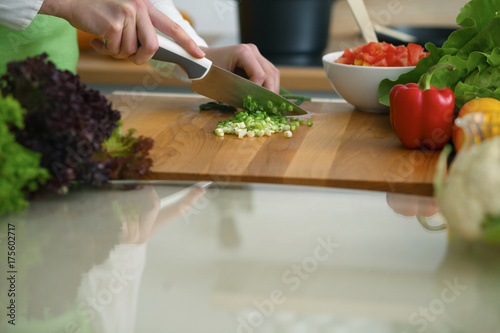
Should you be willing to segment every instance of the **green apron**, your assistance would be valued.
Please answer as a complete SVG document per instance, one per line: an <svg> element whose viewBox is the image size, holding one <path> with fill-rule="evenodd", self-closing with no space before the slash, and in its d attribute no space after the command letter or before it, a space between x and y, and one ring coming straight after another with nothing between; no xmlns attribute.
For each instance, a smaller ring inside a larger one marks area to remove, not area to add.
<svg viewBox="0 0 500 333"><path fill-rule="evenodd" d="M36 15L34 19L26 29L22 30L16 30L0 25L0 76L6 72L6 64L15 60L21 60L44 53L48 54L48 60L54 62L57 67L62 70L69 70L75 73L79 54L76 30L66 21L56 17L45 15Z"/></svg>

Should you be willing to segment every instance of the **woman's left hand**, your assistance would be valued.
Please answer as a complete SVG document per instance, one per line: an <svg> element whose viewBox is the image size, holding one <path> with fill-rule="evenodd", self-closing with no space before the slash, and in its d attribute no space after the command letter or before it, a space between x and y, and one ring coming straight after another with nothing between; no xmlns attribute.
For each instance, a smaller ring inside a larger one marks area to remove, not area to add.
<svg viewBox="0 0 500 333"><path fill-rule="evenodd" d="M201 47L206 54L206 57L212 61L215 65L245 77L257 84L261 85L275 93L279 93L280 83L280 73L278 69L260 53L257 47L253 44L240 44L236 45L221 47Z"/></svg>

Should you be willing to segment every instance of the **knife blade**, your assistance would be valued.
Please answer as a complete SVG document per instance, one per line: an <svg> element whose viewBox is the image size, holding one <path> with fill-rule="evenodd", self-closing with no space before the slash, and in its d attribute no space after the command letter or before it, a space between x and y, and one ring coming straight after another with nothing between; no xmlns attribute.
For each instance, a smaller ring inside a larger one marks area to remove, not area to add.
<svg viewBox="0 0 500 333"><path fill-rule="evenodd" d="M268 101L272 101L274 105L280 106L283 102L287 107L288 111L282 112L285 115L305 115L307 112L287 99L253 82L233 73L212 64L210 60L206 58L196 58L187 53L181 46L171 39L158 34L159 48L154 55L153 59L160 61L172 62L180 66L187 74L191 82L191 90L197 93L223 103L239 108L243 108L243 102L244 98L250 95L259 105L266 105Z"/></svg>

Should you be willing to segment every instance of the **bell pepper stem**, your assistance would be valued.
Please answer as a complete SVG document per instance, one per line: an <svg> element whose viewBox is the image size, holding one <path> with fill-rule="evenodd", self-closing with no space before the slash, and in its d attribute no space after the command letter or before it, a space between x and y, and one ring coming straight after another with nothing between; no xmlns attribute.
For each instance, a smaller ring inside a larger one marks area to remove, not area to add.
<svg viewBox="0 0 500 333"><path fill-rule="evenodd" d="M455 67L453 65L446 63L439 63L435 65L434 65L428 69L428 71L424 73L421 77L418 82L419 88L420 89L424 91L428 89L430 89L431 85L430 82L433 75L437 70L441 69L454 70Z"/></svg>

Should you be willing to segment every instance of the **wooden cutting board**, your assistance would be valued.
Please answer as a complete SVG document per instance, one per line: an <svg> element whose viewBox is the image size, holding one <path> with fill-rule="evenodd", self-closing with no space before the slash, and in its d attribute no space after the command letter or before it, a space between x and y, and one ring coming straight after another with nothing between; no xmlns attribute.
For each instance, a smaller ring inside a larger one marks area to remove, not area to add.
<svg viewBox="0 0 500 333"><path fill-rule="evenodd" d="M433 195L432 182L436 164L440 151L408 150L402 146L391 127L388 114L376 114L359 111L347 103L337 100L305 102L302 106L309 113L302 119L312 119L314 125L310 127L304 125L297 128L291 138L286 138L281 132L268 137L259 137L238 139L235 135L216 136L213 131L219 121L229 118L231 114L215 111L199 111L199 105L210 100L194 95L117 93L108 96L114 108L121 111L125 129L136 128L138 134L152 137L156 142L151 154L154 162L152 179L169 180L210 180L221 183L228 182L247 182L291 184L348 188L428 195Z"/></svg>

